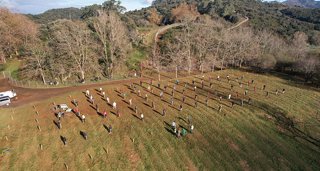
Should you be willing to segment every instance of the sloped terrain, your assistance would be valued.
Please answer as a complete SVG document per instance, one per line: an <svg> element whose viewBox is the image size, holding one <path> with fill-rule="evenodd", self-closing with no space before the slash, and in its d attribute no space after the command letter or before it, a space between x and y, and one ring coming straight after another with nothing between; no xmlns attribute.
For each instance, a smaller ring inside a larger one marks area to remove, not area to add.
<svg viewBox="0 0 320 171"><path fill-rule="evenodd" d="M108 114L106 118L101 117L96 111L96 105L91 105L87 100L83 92L86 88L74 90L60 96L43 99L14 108L0 108L0 148L1 152L0 163L1 170L65 170L66 166L71 170L189 170L319 170L320 146L320 125L318 113L320 90L312 90L276 76L251 73L235 70L225 70L205 74L204 81L205 88L201 88L201 75L180 78L174 94L174 106L170 105L171 92L174 85L174 80L165 81L161 82L161 89L164 90L164 85L170 84L164 94L164 99L160 100L159 94L161 90L157 88L157 83L153 82L153 93L147 91L149 81L143 82L142 87L139 82L135 82L136 89L135 94L130 88L131 83L102 86L111 102L115 101L120 112L120 117L115 116L116 110L112 109L95 89L99 87L89 89L99 107L100 112L106 110ZM74 114L68 113L61 120L62 128L58 129L53 121L57 119L54 114L53 104L67 103L70 107L75 108L71 103L71 99L78 99L80 112L86 116L86 122L82 123ZM195 127L193 134L189 133L185 137L178 138L172 133L171 122L175 121L180 128L190 129L189 119ZM184 104L181 100L184 82L188 83L185 90L186 100ZM113 127L113 132L109 135L103 124ZM80 131L86 132L88 136L87 141L80 135ZM63 145L60 136L67 137L67 145ZM195 99L194 94L198 94L198 107L194 107ZM192 83L193 78L198 89L193 92ZM208 106L204 103L209 91L209 97ZM141 112L145 117L142 122L139 118ZM138 115L131 109L137 106ZM167 111L165 116L161 115L163 108ZM128 99L132 99L133 104L130 108ZM183 111L178 110L180 104L183 104ZM155 110L151 109L152 101L155 105ZM230 76L231 82L227 81L226 75ZM210 89L209 76L213 85ZM148 102L143 98L148 94ZM138 96L138 90L141 90L141 97ZM216 81L219 74L221 81ZM230 93L232 101L227 98ZM266 90L261 89L266 84ZM231 101L236 105L231 107ZM125 100L121 97L126 94ZM246 101L252 99L250 104ZM268 90L269 96L265 97ZM223 97L221 102L218 97ZM243 99L244 105L240 106ZM229 90L233 84L233 90ZM244 95L246 88L248 93ZM222 109L218 111L220 104Z"/></svg>

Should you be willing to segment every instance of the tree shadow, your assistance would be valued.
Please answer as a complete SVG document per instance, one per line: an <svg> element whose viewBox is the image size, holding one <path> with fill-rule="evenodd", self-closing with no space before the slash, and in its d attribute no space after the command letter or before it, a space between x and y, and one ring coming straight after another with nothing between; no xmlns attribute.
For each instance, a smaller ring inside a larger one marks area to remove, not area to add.
<svg viewBox="0 0 320 171"><path fill-rule="evenodd" d="M274 118L276 125L278 125L283 129L292 134L292 137L299 138L308 142L314 145L319 148L320 148L320 140L307 133L303 131L299 128L297 127L296 122L294 117L291 117L287 116L287 112L282 109L281 108L272 106L262 102L256 101L253 106L254 106L264 111L273 118Z"/></svg>

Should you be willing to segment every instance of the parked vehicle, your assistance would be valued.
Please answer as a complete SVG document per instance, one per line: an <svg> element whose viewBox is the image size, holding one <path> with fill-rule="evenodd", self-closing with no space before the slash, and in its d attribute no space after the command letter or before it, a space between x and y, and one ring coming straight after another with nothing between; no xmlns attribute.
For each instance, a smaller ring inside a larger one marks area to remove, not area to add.
<svg viewBox="0 0 320 171"><path fill-rule="evenodd" d="M11 99L17 96L16 92L13 90L10 91L0 92L0 97L6 97L7 96Z"/></svg>
<svg viewBox="0 0 320 171"><path fill-rule="evenodd" d="M8 106L11 102L10 97L8 96L1 96L0 99L0 106L4 106L4 105Z"/></svg>

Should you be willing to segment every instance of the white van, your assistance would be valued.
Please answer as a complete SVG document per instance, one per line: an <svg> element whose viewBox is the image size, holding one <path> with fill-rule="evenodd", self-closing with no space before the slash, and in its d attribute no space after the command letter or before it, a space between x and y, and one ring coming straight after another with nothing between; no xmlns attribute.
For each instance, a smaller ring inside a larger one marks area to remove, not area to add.
<svg viewBox="0 0 320 171"><path fill-rule="evenodd" d="M12 91L6 91L4 92L0 92L0 98L3 97L7 96L11 99L17 96L16 92Z"/></svg>
<svg viewBox="0 0 320 171"><path fill-rule="evenodd" d="M11 103L10 97L8 96L3 96L1 97L0 98L0 106L8 105L7 106Z"/></svg>

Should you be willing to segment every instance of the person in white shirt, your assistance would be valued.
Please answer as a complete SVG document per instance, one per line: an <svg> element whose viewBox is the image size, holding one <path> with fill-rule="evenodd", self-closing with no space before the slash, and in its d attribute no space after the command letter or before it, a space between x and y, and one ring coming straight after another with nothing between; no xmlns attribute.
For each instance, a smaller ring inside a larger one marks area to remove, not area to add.
<svg viewBox="0 0 320 171"><path fill-rule="evenodd" d="M113 102L113 109L116 109L117 105L116 102Z"/></svg>

